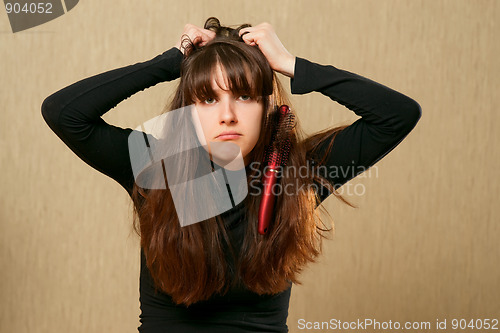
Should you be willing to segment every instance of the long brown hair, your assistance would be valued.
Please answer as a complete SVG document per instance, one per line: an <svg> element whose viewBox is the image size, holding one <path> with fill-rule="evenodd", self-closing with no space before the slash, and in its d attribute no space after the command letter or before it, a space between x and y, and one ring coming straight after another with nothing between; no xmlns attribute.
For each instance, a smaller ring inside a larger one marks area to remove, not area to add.
<svg viewBox="0 0 500 333"><path fill-rule="evenodd" d="M144 189L134 183L132 195L134 206L134 229L141 238L141 246L156 287L169 294L176 303L187 305L207 299L215 293L224 294L230 286L239 283L258 294L275 294L288 288L291 282L299 284L298 275L308 263L315 262L322 249L322 240L331 229L325 227L316 209L318 201L317 193L311 184L320 184L339 197L332 185L320 176L312 172L300 177L282 172L281 185L294 195L278 195L275 205L275 218L267 234L259 235L257 229L257 220L260 195L248 195L244 200L247 223L243 243L231 244L224 222L220 215L181 228L170 189ZM265 145L270 144L273 120L277 114L276 105L290 104L281 85L265 57L257 47L246 45L238 35L239 29L250 25L243 25L236 28L222 27L217 19L209 18L204 27L216 31L216 38L200 49L188 42L186 56L181 65L181 78L173 98L166 111L175 110L214 95L211 86L211 77L217 65L221 66L226 74L229 88L233 93L243 93L261 97L264 110L260 137L255 147L250 153L251 161L264 161ZM308 160L314 160L320 165L322 156L317 156L318 146L327 139L331 142L343 127L337 127L320 132L306 139L297 120L291 134L291 147L287 166L294 167L309 165ZM249 170L248 181L258 179L263 172L264 164L260 163ZM235 263L234 272L228 262L225 241ZM239 247L239 258L234 257L233 247ZM190 156L193 160L183 160L183 163L194 163L198 156Z"/></svg>

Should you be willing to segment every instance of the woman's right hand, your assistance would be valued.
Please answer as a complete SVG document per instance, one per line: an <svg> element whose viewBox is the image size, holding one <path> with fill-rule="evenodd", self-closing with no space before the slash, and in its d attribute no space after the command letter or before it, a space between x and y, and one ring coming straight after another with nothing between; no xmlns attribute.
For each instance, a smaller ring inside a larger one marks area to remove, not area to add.
<svg viewBox="0 0 500 333"><path fill-rule="evenodd" d="M179 49L184 55L186 49L182 46L182 42L187 36L193 44L197 47L203 46L215 37L215 32L190 24L186 24L183 32L178 42L175 47Z"/></svg>

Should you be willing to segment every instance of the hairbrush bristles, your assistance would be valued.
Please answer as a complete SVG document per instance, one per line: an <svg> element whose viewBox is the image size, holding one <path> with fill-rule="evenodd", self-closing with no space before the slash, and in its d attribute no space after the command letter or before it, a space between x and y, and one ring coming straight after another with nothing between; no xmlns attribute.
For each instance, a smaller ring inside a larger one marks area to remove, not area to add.
<svg viewBox="0 0 500 333"><path fill-rule="evenodd" d="M278 111L278 121L276 125L276 128L273 134L271 144L266 149L265 156L265 160L270 164L285 166L287 162L291 146L291 131L295 126L295 116L286 105L282 105Z"/></svg>
<svg viewBox="0 0 500 333"><path fill-rule="evenodd" d="M278 111L278 120L277 127L272 136L272 140L270 145L266 147L265 156L267 163L267 170L265 170L263 177L263 192L259 210L259 215L258 232L263 235L267 233L274 211L275 194L272 189L279 181L278 176L279 168L285 166L287 163L291 146L291 131L295 125L295 119L293 114L287 105L282 105Z"/></svg>

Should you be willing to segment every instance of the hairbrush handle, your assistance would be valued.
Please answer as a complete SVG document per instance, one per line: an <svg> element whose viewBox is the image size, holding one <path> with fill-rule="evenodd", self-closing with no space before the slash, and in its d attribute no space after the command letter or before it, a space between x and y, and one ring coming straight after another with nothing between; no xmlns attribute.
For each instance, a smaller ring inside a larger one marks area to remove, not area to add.
<svg viewBox="0 0 500 333"><path fill-rule="evenodd" d="M277 144L277 149L271 151L268 157L268 163L263 178L263 192L260 204L259 211L258 232L263 235L267 233L274 212L275 194L273 193L273 189L278 180L277 174L278 172L278 167L285 165L288 157L288 152L287 148L284 149ZM279 109L279 119L277 127L277 140L283 140L283 131L287 132L289 124L285 121L290 112L289 106L283 105Z"/></svg>
<svg viewBox="0 0 500 333"><path fill-rule="evenodd" d="M260 204L259 215L258 232L263 235L267 232L273 214L275 199L275 195L272 191L274 187L278 180L276 167L277 163L270 163L266 169L264 174L263 183L263 192ZM278 152L274 151L271 161L275 162L275 158Z"/></svg>

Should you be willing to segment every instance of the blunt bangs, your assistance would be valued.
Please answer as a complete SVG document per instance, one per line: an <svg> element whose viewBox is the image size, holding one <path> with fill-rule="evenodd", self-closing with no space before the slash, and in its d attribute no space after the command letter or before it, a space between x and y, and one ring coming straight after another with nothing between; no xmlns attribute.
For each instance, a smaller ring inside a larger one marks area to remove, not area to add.
<svg viewBox="0 0 500 333"><path fill-rule="evenodd" d="M215 41L209 44L189 57L186 70L183 77L184 81L183 90L186 104L191 104L197 101L202 101L208 98L215 98L216 94L212 87L212 80L216 75L217 66L221 68L225 82L216 82L221 89L225 86L235 95L248 95L255 99L260 100L261 97L271 95L273 88L273 72L264 56L254 47L238 42Z"/></svg>

